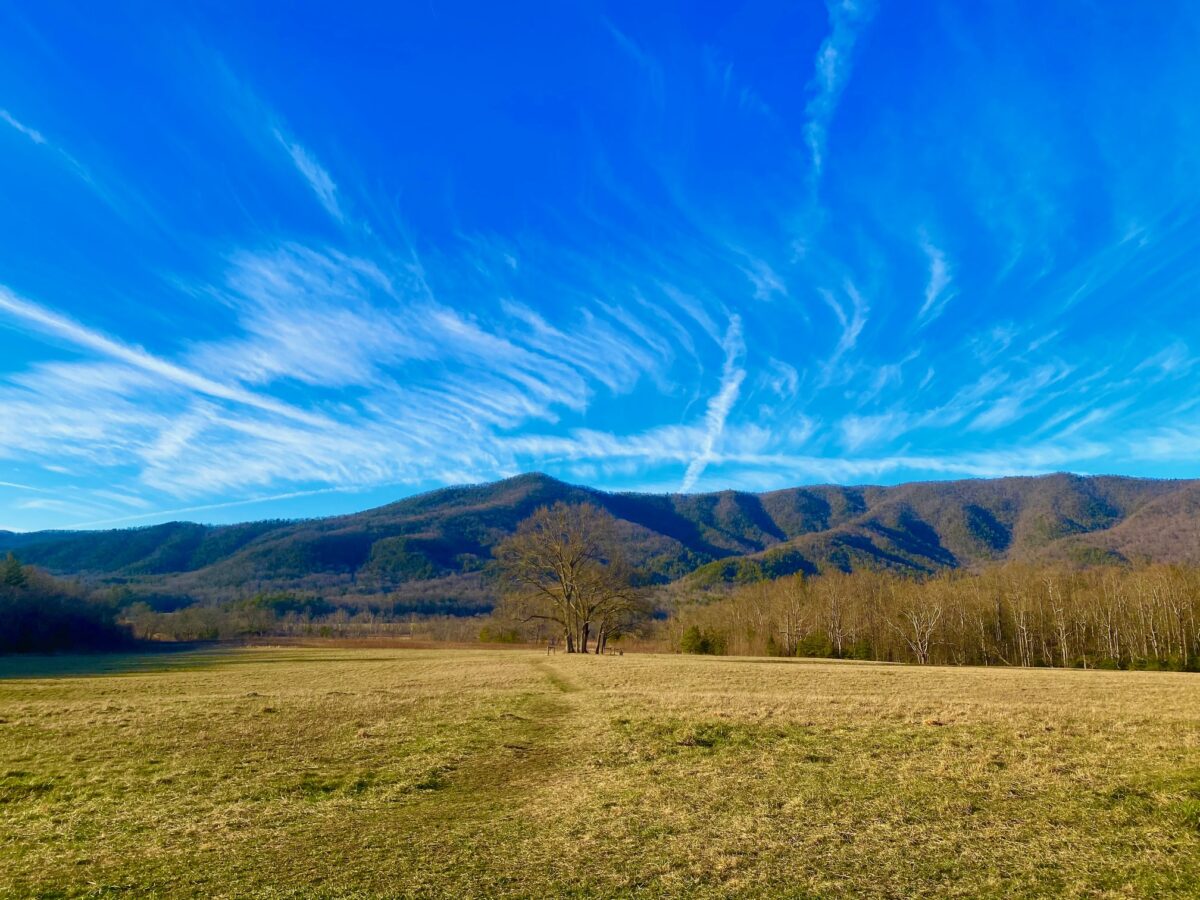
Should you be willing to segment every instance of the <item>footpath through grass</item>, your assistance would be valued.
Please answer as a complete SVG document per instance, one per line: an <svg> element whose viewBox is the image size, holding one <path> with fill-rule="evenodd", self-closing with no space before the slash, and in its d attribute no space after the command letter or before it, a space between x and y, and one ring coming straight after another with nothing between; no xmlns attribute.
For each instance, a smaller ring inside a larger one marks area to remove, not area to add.
<svg viewBox="0 0 1200 900"><path fill-rule="evenodd" d="M642 656L594 658L507 651L416 651L287 648L163 656L88 673L86 659L51 670L0 660L0 896L733 896L1192 897L1200 895L1200 676L1163 673L909 668L867 664Z"/></svg>

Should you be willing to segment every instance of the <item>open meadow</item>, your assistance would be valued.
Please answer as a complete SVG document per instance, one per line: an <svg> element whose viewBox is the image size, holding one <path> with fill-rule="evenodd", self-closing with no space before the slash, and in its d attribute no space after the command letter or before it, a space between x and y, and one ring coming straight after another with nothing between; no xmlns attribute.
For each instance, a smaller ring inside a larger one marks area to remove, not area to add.
<svg viewBox="0 0 1200 900"><path fill-rule="evenodd" d="M286 647L132 657L0 659L0 896L746 896L1193 897L1200 894L1200 675L1170 673L913 667L818 661L641 655L565 656L522 650L413 650Z"/></svg>

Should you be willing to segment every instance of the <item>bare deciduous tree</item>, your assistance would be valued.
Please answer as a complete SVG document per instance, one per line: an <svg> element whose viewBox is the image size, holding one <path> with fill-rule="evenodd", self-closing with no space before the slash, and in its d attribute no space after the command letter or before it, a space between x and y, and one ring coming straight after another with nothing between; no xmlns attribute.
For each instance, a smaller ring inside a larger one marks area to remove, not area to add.
<svg viewBox="0 0 1200 900"><path fill-rule="evenodd" d="M603 653L608 640L634 626L644 611L644 598L634 584L632 574L616 539L614 518L590 503L570 505L560 502L549 508L543 506L519 525L516 532L497 546L494 552L499 566L504 604L510 614L523 621L541 620L556 624L564 635L566 651L587 653L594 635L596 653Z"/></svg>
<svg viewBox="0 0 1200 900"><path fill-rule="evenodd" d="M936 596L918 594L906 601L898 612L897 621L890 624L901 635L915 657L918 664L924 665L929 662L932 641L943 612L942 608Z"/></svg>

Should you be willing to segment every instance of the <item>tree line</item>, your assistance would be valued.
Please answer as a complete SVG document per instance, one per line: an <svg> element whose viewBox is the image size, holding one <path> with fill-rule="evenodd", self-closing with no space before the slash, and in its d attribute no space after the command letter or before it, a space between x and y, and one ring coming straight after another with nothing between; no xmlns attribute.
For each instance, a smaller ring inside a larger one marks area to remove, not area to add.
<svg viewBox="0 0 1200 900"><path fill-rule="evenodd" d="M1071 569L1010 564L974 571L951 571L920 579L881 572L833 573L810 577L798 575L737 589L716 599L697 597L677 604L665 628L670 644L687 651L754 655L821 656L933 664L1178 669L1200 669L1200 569L1163 565Z"/></svg>
<svg viewBox="0 0 1200 900"><path fill-rule="evenodd" d="M208 601L161 610L127 592L113 591L119 597L120 617L138 639L160 642L180 642L234 640L272 636L312 638L405 638L429 641L465 642L475 639L481 631L480 617L407 613L388 607L349 607L337 605L319 596L286 591L258 592L250 596L223 602Z"/></svg>
<svg viewBox="0 0 1200 900"><path fill-rule="evenodd" d="M117 623L117 608L78 585L56 579L37 569L22 565L18 558L10 553L0 563L0 653L49 652L68 650L107 650L127 647L133 642L129 629Z"/></svg>

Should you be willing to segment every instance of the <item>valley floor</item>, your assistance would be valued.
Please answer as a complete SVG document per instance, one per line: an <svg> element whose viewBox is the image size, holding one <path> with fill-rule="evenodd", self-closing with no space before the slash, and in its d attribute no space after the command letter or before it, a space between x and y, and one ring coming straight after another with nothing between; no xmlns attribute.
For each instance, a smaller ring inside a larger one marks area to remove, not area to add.
<svg viewBox="0 0 1200 900"><path fill-rule="evenodd" d="M1168 673L924 668L848 663L636 655L596 658L523 651L286 648L155 655L151 658L0 660L0 896L542 896L1193 897L1200 894L1200 676Z"/></svg>

